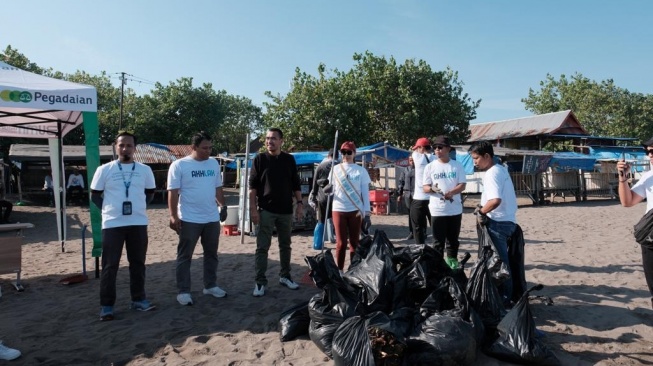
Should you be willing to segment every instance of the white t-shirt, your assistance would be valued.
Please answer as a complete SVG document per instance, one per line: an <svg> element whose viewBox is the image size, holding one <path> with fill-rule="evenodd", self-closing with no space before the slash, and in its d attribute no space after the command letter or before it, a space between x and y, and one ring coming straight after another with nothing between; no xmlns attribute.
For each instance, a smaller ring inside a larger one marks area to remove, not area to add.
<svg viewBox="0 0 653 366"><path fill-rule="evenodd" d="M423 191L423 178L424 168L431 162L438 159L432 154L422 154L416 151L413 151L412 156L415 167L415 185L413 188L413 200L429 200L430 198L428 194Z"/></svg>
<svg viewBox="0 0 653 366"><path fill-rule="evenodd" d="M423 179L423 185L432 185L436 183L443 193L450 191L455 188L458 184L466 183L466 177L463 165L459 162L455 160L450 160L446 163L440 161L436 159L427 165L424 170ZM449 216L462 214L463 210L461 195L457 194L452 197L453 201L444 200L442 194L428 193L430 197L429 204L429 209L432 216Z"/></svg>
<svg viewBox="0 0 653 366"><path fill-rule="evenodd" d="M145 189L152 189L156 187L154 176L150 167L141 163L136 162L128 164L123 164L116 160L100 166L96 171L90 186L91 190L103 191L102 224L102 229L138 225L148 225L148 218L146 212L146 202ZM132 203L132 215L123 215L123 204L126 200ZM125 182L129 184L129 195L127 198Z"/></svg>
<svg viewBox="0 0 653 366"><path fill-rule="evenodd" d="M84 189L84 183L83 176L80 174L71 174L69 177L68 183L67 184L67 188L69 188L72 186L79 186Z"/></svg>
<svg viewBox="0 0 653 366"><path fill-rule="evenodd" d="M179 189L180 196L178 206L178 214L180 219L187 222L202 224L206 223L219 221L219 212L216 200L216 189L223 186L220 173L220 167L216 159L211 158L201 161L196 160L190 156L172 162L168 172L167 185L167 190Z"/></svg>
<svg viewBox="0 0 653 366"><path fill-rule="evenodd" d="M650 171L644 173L640 179L630 190L643 198L646 198L647 204L646 213L653 208L653 170L648 170Z"/></svg>
<svg viewBox="0 0 653 366"><path fill-rule="evenodd" d="M516 223L517 202L514 187L510 176L506 168L499 164L494 164L491 168L486 171L483 180L483 190L481 198L481 205L485 205L489 200L497 198L502 199L499 206L486 215L494 221L508 221Z"/></svg>
<svg viewBox="0 0 653 366"><path fill-rule="evenodd" d="M369 185L371 181L367 170L357 164L341 163L333 167L332 177L333 181L334 194L332 211L337 212L347 212L358 211L359 209L350 199L345 192L345 189L340 185L335 173L335 172L343 167L348 178L356 191L360 193L363 204L363 208L366 213L370 211L369 190Z"/></svg>

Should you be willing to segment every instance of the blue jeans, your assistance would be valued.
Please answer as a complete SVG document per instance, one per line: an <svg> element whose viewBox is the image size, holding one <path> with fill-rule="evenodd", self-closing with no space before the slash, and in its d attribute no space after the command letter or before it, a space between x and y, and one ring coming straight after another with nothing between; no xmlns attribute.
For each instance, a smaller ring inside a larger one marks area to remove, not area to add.
<svg viewBox="0 0 653 366"><path fill-rule="evenodd" d="M191 260L198 240L200 240L203 248L203 281L205 289L209 289L217 286L218 251L220 231L220 224L218 221L201 224L182 221L182 226L179 237L179 241L177 249L176 274L178 293L191 293L191 276L190 272L191 264Z"/></svg>
<svg viewBox="0 0 653 366"><path fill-rule="evenodd" d="M508 221L497 221L490 219L488 219L487 227L490 237L496 248L501 259L506 265L509 272L511 274L509 278L503 282L499 289L501 294L504 299L504 302L509 303L512 297L512 291L513 287L512 280L512 273L510 268L507 243L515 231L516 227L515 223Z"/></svg>

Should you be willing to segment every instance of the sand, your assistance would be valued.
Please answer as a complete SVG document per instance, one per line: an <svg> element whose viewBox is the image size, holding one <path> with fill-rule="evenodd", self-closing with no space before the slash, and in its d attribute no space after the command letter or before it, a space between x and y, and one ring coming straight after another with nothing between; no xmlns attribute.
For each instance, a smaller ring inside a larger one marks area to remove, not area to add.
<svg viewBox="0 0 653 366"><path fill-rule="evenodd" d="M66 243L66 252L62 253L56 235L54 208L32 205L15 207L12 220L35 223L35 228L24 231L22 274L23 292L15 292L10 284L14 275L0 275L0 338L8 345L22 351L23 356L11 364L75 365L333 365L307 337L283 343L279 339L278 315L291 305L308 299L320 290L306 283L294 292L278 284L278 250L275 238L271 249L268 273L270 285L264 298L253 298L255 237L245 236L243 245L240 236L221 236L220 245L219 285L229 293L226 298L218 299L202 295L202 274L201 246L197 247L192 265L194 306L183 307L176 302L175 270L176 234L168 228L167 207L161 203L152 205L148 212L150 218L146 289L149 299L159 307L153 312L130 311L127 262L124 255L118 277L116 321L99 322L99 280L95 278L95 259L90 257L92 242L87 238L87 268L89 279L81 284L63 286L58 280L82 272L81 226L89 223L88 207L69 207L69 238ZM544 289L536 294L550 297L554 303L551 307L537 301L530 302L537 326L546 334L544 341L565 365L632 365L653 363L653 312L642 269L640 249L633 239L632 228L644 211L645 204L626 209L609 199L581 202L563 202L559 197L553 205L533 206L523 201L518 212L518 220L524 232L526 244L526 273L528 284L544 284ZM292 261L294 279L301 283L308 271L303 257L318 253L312 249L312 231L294 233ZM405 215L393 214L386 216L372 216L373 229L384 230L394 244L401 245L407 232ZM470 251L475 259L476 237L472 208L476 197L466 202L461 239L461 252ZM474 365L502 365L506 364L480 354Z"/></svg>

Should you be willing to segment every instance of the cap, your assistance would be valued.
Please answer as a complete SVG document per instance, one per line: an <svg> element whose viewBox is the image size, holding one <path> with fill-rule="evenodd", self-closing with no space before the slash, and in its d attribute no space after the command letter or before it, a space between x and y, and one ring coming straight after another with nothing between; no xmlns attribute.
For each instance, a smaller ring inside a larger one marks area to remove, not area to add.
<svg viewBox="0 0 653 366"><path fill-rule="evenodd" d="M642 146L646 148L646 147L653 146L653 137L650 138L650 139L642 143Z"/></svg>
<svg viewBox="0 0 653 366"><path fill-rule="evenodd" d="M450 147L450 145L451 147L448 136L440 135L436 137L433 142L433 145L440 145Z"/></svg>
<svg viewBox="0 0 653 366"><path fill-rule="evenodd" d="M424 146L430 146L431 144L431 143L428 138L422 137L418 139L412 149L416 149L417 147Z"/></svg>
<svg viewBox="0 0 653 366"><path fill-rule="evenodd" d="M356 151L356 147L354 143L351 141L346 141L341 145L340 150L343 150Z"/></svg>

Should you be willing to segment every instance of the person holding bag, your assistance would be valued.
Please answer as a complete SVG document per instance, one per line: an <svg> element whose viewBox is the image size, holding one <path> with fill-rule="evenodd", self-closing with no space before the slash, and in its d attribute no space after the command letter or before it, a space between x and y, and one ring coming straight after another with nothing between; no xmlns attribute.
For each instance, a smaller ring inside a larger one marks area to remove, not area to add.
<svg viewBox="0 0 653 366"><path fill-rule="evenodd" d="M332 173L333 204L332 213L336 234L336 260L339 270L344 270L345 254L347 247L347 243L349 239L350 262L360 241L361 227L368 229L371 224L370 215L369 186L371 180L367 171L355 163L356 147L352 141L346 141L341 145L340 152L343 162L334 166Z"/></svg>
<svg viewBox="0 0 653 366"><path fill-rule="evenodd" d="M641 178L637 183L630 187L626 173L629 173L630 167L623 156L617 163L617 169L619 173L618 192L621 205L625 207L631 207L636 205L641 202L646 198L647 202L646 210L645 214L650 212L653 207L653 170L650 170L643 174ZM651 305L653 309L653 243L646 239L648 235L644 235L644 239L639 241L641 248L643 267L646 281L651 297ZM653 167L653 137L642 144L645 149L646 155ZM635 231L636 237L639 232Z"/></svg>

